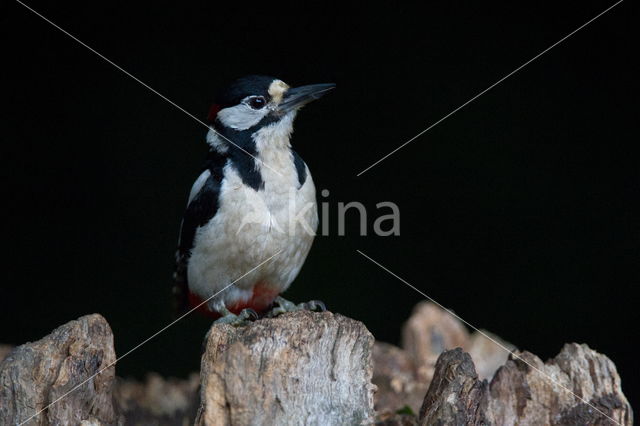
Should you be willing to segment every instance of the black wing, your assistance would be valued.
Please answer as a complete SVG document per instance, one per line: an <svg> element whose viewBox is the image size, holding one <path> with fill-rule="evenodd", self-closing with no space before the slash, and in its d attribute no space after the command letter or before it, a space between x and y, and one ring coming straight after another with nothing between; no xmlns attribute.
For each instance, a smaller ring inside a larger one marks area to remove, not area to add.
<svg viewBox="0 0 640 426"><path fill-rule="evenodd" d="M174 275L174 284L173 291L176 304L176 313L184 312L189 306L188 296L189 292L187 271L189 259L193 248L195 236L197 229L209 222L218 210L219 195L222 178L222 168L226 160L217 156L213 158L209 158L205 168L210 174L188 205L184 214L181 226L178 248L176 254L176 269Z"/></svg>
<svg viewBox="0 0 640 426"><path fill-rule="evenodd" d="M302 158L296 152L292 150L293 157L294 159L294 163L296 170L298 178L299 185L298 189L302 187L305 182L307 177L306 172L306 165Z"/></svg>

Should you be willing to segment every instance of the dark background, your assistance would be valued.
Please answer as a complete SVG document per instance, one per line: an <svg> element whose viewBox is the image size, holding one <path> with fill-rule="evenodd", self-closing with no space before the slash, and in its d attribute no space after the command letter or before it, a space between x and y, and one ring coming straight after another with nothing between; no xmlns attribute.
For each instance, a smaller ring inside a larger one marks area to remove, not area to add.
<svg viewBox="0 0 640 426"><path fill-rule="evenodd" d="M421 296L354 252L360 249L472 323L544 358L555 356L564 342L584 342L612 358L622 374L624 391L632 401L640 395L637 361L639 264L637 122L636 43L631 43L631 2L625 2L359 178L356 174L609 6L614 2L583 2L564 9L555 4L473 2L423 5L420 10L397 4L383 10L366 6L352 10L327 4L299 12L274 3L259 11L249 4L223 10L215 1L134 6L120 1L78 5L30 1L34 8L199 118L205 118L213 91L229 79L252 73L275 75L293 85L335 81L338 90L300 113L292 143L311 168L317 187L330 189L331 237L318 237L302 272L286 295L296 301L321 298L334 311L363 321L378 339L398 343L399 328ZM105 316L114 330L117 353L123 353L170 322L170 284L179 222L192 181L196 178L206 151L204 127L15 2L3 7L2 126L4 218L2 231L5 247L0 313L0 341L15 344L37 339L62 323L96 311ZM209 321L193 314L118 363L117 374L143 376L148 370L181 377L198 368L200 344ZM356 215L349 217L346 237L336 236L335 216L339 202L360 201L369 207L369 231L380 201L395 201L401 209L401 237L360 237Z"/></svg>

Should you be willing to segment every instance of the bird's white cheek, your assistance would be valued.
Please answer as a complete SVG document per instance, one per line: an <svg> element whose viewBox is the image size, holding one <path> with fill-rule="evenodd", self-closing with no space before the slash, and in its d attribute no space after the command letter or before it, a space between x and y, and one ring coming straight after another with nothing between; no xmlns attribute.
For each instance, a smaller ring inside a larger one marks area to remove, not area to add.
<svg viewBox="0 0 640 426"><path fill-rule="evenodd" d="M226 127L232 128L238 130L245 130L257 124L269 112L266 108L259 110L255 110L244 104L240 104L233 107L226 108L219 111L216 118Z"/></svg>

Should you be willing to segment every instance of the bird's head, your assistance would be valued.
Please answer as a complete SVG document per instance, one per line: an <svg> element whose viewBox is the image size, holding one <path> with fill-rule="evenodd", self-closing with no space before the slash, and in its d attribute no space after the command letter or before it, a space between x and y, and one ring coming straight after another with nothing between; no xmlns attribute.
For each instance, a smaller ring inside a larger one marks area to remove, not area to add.
<svg viewBox="0 0 640 426"><path fill-rule="evenodd" d="M215 132L209 132L208 141L217 151L224 152L229 148L227 138L245 149L247 143L255 143L256 135L260 134L277 139L288 140L297 111L306 104L322 96L335 87L335 84L313 84L293 88L277 78L265 76L248 76L237 80L219 92L215 98L215 102L210 110L208 118Z"/></svg>

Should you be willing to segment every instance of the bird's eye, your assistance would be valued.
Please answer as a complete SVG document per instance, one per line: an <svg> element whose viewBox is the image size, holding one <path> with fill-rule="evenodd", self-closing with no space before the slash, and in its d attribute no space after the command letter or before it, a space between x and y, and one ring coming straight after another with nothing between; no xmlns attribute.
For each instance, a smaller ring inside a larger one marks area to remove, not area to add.
<svg viewBox="0 0 640 426"><path fill-rule="evenodd" d="M248 101L249 106L254 109L259 109L263 108L266 104L266 101L264 97L260 96L254 96L256 97L251 97Z"/></svg>

